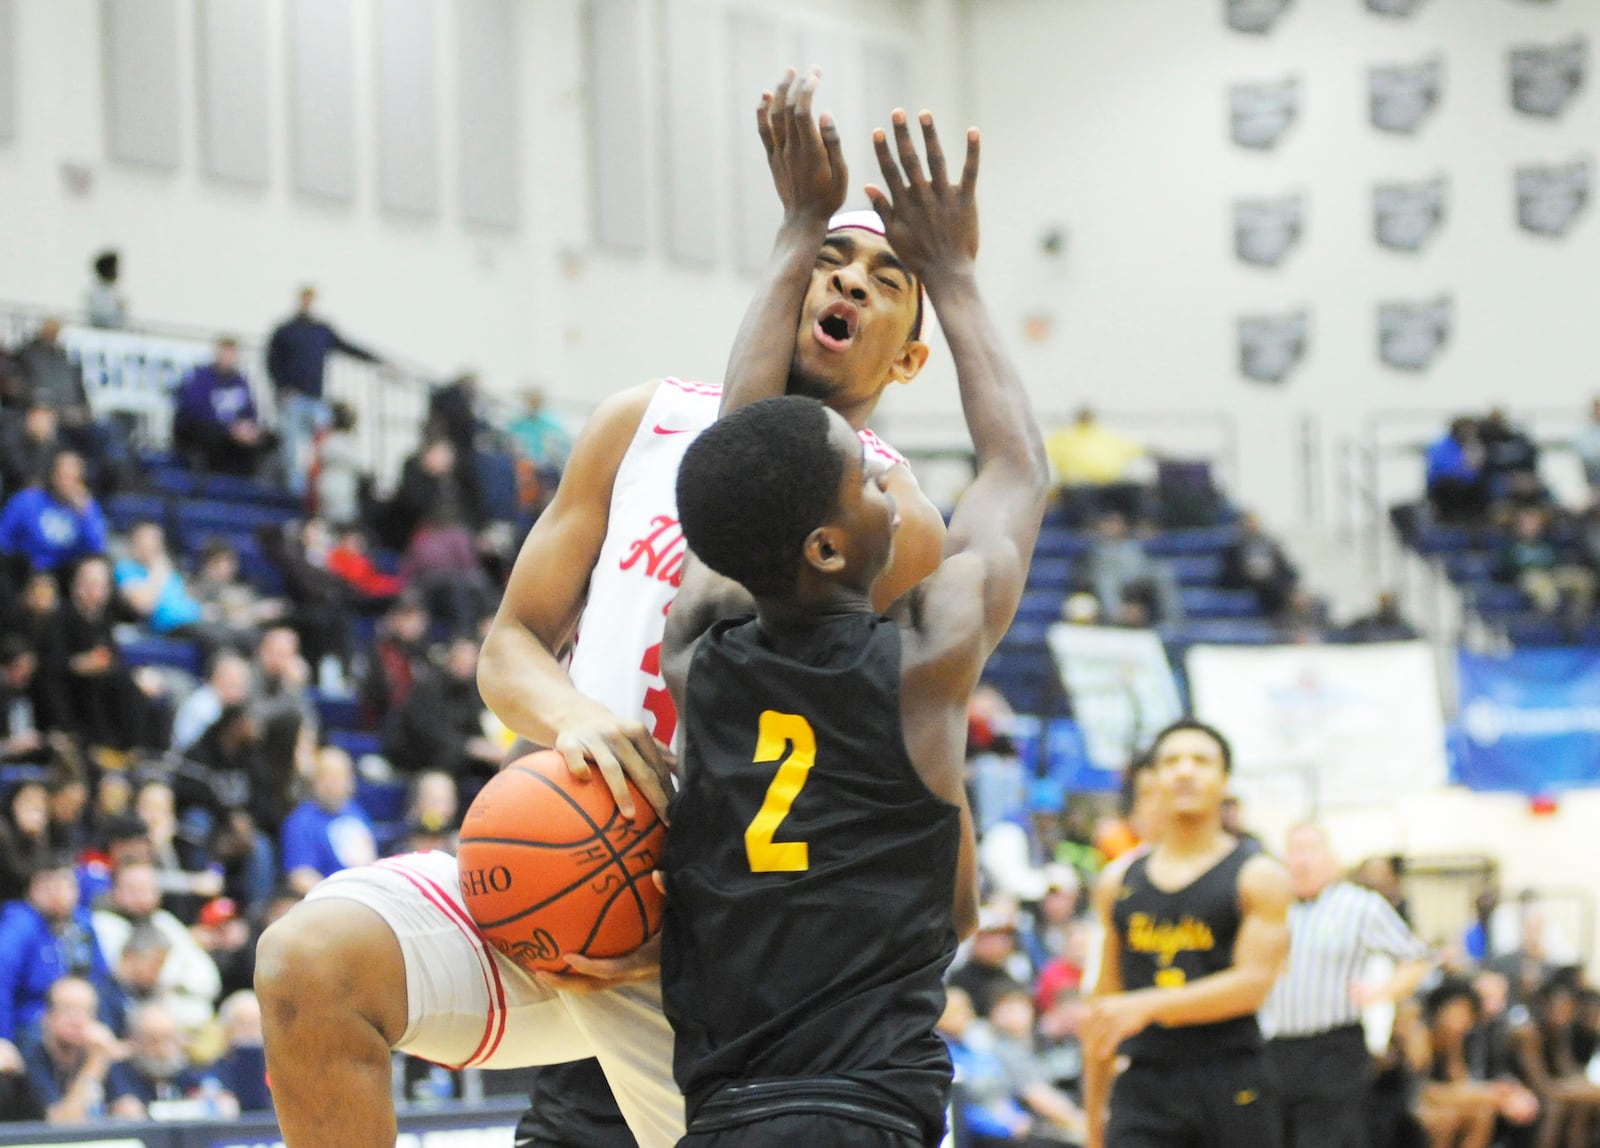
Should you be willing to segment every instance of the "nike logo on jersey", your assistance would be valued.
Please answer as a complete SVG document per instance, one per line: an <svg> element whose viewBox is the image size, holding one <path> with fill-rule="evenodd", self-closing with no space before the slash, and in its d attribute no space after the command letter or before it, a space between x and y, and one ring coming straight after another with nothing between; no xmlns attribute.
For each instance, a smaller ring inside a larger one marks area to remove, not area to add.
<svg viewBox="0 0 1600 1148"><path fill-rule="evenodd" d="M672 435L686 433L695 428L669 428L658 423L653 428L653 433L660 435Z"/></svg>

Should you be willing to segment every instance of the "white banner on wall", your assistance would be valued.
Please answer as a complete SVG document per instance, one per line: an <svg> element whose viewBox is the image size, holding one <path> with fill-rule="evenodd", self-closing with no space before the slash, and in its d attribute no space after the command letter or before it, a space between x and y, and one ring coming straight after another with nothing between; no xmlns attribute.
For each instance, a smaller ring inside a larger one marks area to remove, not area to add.
<svg viewBox="0 0 1600 1148"><path fill-rule="evenodd" d="M1195 646L1187 657L1189 680L1195 713L1229 737L1235 753L1235 788L1242 797L1302 802L1306 807L1371 803L1376 796L1429 790L1447 783L1444 724L1433 655L1427 644L1416 642L1354 646L1242 647Z"/></svg>
<svg viewBox="0 0 1600 1148"><path fill-rule="evenodd" d="M1134 749L1146 745L1152 734L1182 715L1182 705L1164 648L1154 631L1058 624L1049 631L1048 642L1093 765L1107 771L1121 771Z"/></svg>

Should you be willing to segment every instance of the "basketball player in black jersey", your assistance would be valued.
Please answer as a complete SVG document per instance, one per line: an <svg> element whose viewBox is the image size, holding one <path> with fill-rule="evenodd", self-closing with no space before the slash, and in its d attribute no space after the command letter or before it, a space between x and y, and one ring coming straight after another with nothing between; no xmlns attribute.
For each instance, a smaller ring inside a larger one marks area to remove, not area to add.
<svg viewBox="0 0 1600 1148"><path fill-rule="evenodd" d="M677 476L680 518L695 559L669 615L663 668L684 720L683 785L671 809L661 970L665 1008L676 1034L675 1075L685 1095L689 1130L681 1145L902 1148L940 1142L952 1070L935 1027L944 1003L943 976L960 937L976 927L975 839L962 785L966 707L981 667L1012 619L1042 516L1048 477L1038 425L975 287L977 132L970 133L961 183L950 185L931 116L920 117L929 166L919 161L903 111L893 116L898 165L883 132L874 137L886 189L868 188L890 241L869 275L855 275L823 241L826 221L844 197L845 175L832 122L811 120L813 74L763 104L762 133L786 211L772 267L734 346L721 418L691 446ZM925 286L953 351L979 471L951 520L942 565L881 616L871 609L870 589L893 552L896 506L846 421L813 399L782 395L795 345L795 317L819 264L836 299L821 315L832 353L848 355L859 316Z"/></svg>
<svg viewBox="0 0 1600 1148"><path fill-rule="evenodd" d="M1106 929L1102 962L1084 1035L1089 1148L1275 1148L1282 1143L1281 1123L1256 1016L1281 970L1289 945L1287 914L1291 893L1287 871L1253 842L1239 840L1222 830L1221 813L1231 766L1231 749L1219 731L1187 719L1159 733L1151 749L1163 816L1151 848L1137 850L1109 865L1096 888L1095 903ZM1129 1065L1110 1087L1118 1053Z"/></svg>

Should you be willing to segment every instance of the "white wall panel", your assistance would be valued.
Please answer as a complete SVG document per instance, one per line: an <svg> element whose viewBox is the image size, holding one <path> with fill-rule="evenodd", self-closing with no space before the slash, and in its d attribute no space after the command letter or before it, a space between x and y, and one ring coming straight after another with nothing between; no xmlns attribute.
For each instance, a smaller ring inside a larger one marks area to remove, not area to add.
<svg viewBox="0 0 1600 1148"><path fill-rule="evenodd" d="M646 94L643 72L642 15L639 0L592 0L588 13L589 127L594 183L595 237L602 245L627 250L644 250L649 234L648 204L651 167L646 149Z"/></svg>
<svg viewBox="0 0 1600 1148"><path fill-rule="evenodd" d="M13 0L0 0L0 140L14 139L15 131L16 73L16 26Z"/></svg>
<svg viewBox="0 0 1600 1148"><path fill-rule="evenodd" d="M716 66L715 24L711 10L697 0L679 0L665 11L664 49L665 57L661 103L666 153L667 248L674 257L693 262L714 263L718 253L721 214L718 203L721 171L717 149L720 70ZM747 102L747 129L754 138L754 94Z"/></svg>
<svg viewBox="0 0 1600 1148"><path fill-rule="evenodd" d="M440 199L437 58L437 25L435 0L379 0L377 15L377 104L380 202L387 208L418 214L437 214Z"/></svg>
<svg viewBox="0 0 1600 1148"><path fill-rule="evenodd" d="M729 40L733 64L732 93L746 95L743 105L734 97L735 113L730 119L736 177L736 253L738 265L747 270L759 270L767 260L781 213L751 111L752 101L760 92L773 89L783 68L792 64L787 52L782 28L775 16L750 9L731 13Z"/></svg>
<svg viewBox="0 0 1600 1148"><path fill-rule="evenodd" d="M357 177L354 78L354 20L351 0L288 0L288 46L290 77L291 142L296 188L305 193L347 201L355 198Z"/></svg>
<svg viewBox="0 0 1600 1148"><path fill-rule="evenodd" d="M199 9L201 148L205 169L213 175L249 184L266 185L271 175L270 144L268 6L256 0L202 0Z"/></svg>
<svg viewBox="0 0 1600 1148"><path fill-rule="evenodd" d="M522 218L520 197L521 137L518 113L518 47L514 0L455 0L457 56L457 161L461 214L468 222L506 228L516 227Z"/></svg>
<svg viewBox="0 0 1600 1148"><path fill-rule="evenodd" d="M104 70L108 153L113 159L166 168L176 167L180 159L179 53L177 0L104 0Z"/></svg>

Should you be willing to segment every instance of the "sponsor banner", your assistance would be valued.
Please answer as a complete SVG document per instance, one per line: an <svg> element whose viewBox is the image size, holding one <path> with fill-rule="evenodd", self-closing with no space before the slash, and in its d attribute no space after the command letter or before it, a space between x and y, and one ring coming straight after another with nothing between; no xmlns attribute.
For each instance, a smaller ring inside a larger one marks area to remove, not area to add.
<svg viewBox="0 0 1600 1148"><path fill-rule="evenodd" d="M1448 782L1445 733L1433 653L1424 642L1347 646L1240 647L1196 646L1188 653L1188 677L1196 715L1220 729L1231 740L1235 754L1234 787L1242 797L1297 802L1308 808L1327 805L1368 804L1392 794L1432 790Z"/></svg>
<svg viewBox="0 0 1600 1148"><path fill-rule="evenodd" d="M1579 648L1516 650L1501 658L1462 653L1458 656L1460 734L1456 747L1458 781L1472 789L1544 794L1571 788L1600 785L1600 650Z"/></svg>
<svg viewBox="0 0 1600 1148"><path fill-rule="evenodd" d="M1072 789L1094 790L1115 789L1120 772L1133 752L1147 744L1152 734L1182 715L1182 703L1162 643L1154 631L1056 624L1049 630L1048 643L1076 717L1076 731L1050 729L1051 737L1081 737L1088 769L1079 768L1067 782ZM1051 760L1067 760L1074 756L1051 743L1046 746ZM1097 770L1103 777L1087 776Z"/></svg>

